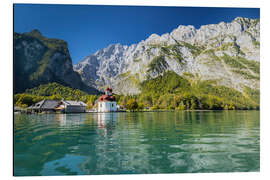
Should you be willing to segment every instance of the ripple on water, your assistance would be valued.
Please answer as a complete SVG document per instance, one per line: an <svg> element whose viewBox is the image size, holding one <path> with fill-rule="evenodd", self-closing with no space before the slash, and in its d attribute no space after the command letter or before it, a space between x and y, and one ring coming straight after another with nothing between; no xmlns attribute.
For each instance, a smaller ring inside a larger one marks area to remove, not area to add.
<svg viewBox="0 0 270 180"><path fill-rule="evenodd" d="M28 115L16 115L14 121L14 169L15 175L37 175L94 174L159 173L215 172L226 172L259 171L260 160L259 111L240 112L236 111L220 112L176 112L126 113L72 114Z"/></svg>

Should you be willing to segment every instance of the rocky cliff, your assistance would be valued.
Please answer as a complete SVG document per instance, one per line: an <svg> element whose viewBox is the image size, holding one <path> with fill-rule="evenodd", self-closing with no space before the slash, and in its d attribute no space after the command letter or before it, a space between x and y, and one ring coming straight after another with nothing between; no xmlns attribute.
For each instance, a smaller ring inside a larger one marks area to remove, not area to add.
<svg viewBox="0 0 270 180"><path fill-rule="evenodd" d="M88 86L83 83L79 74L73 70L72 61L70 57L67 45L65 41L57 39L49 39L45 37L37 30L34 30L28 33L18 34L20 33L14 33L14 93L23 92L28 88L32 88L37 86L41 84L45 84L51 82L56 82L69 87L80 89L89 93L97 93L98 91L90 86Z"/></svg>
<svg viewBox="0 0 270 180"><path fill-rule="evenodd" d="M230 23L221 22L217 24L204 25L197 29L192 26L183 26L181 25L170 33L161 35L153 34L148 38L138 43L129 46L118 44L111 45L104 49L98 51L94 54L90 55L74 66L74 70L78 72L85 84L92 85L96 88L102 90L106 85L110 85L117 94L137 94L141 92L140 86L143 81L160 76L165 72L169 71L173 71L180 76L184 76L191 79L214 80L218 85L222 85L242 91L244 87L249 87L253 89L259 89L259 85L260 37L260 23L259 19L251 19L238 17ZM42 53L42 47L39 47Z"/></svg>

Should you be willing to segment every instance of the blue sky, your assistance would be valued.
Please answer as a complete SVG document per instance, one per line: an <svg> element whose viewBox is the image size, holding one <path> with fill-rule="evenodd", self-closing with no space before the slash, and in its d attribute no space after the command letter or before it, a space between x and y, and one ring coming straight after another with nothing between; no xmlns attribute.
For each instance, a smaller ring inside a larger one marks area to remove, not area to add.
<svg viewBox="0 0 270 180"><path fill-rule="evenodd" d="M237 17L260 18L260 10L257 8L214 8L192 7L174 7L118 6L114 6L74 5L57 5L35 4L14 4L14 31L19 33L28 32L34 29L38 29L45 36L51 38L58 38L67 41L72 60L74 64L98 50L106 47L110 44L120 43L126 45L137 43L155 33L160 35L171 31L181 25L193 25L198 29L201 25L218 23L222 21L226 22L230 22Z"/></svg>

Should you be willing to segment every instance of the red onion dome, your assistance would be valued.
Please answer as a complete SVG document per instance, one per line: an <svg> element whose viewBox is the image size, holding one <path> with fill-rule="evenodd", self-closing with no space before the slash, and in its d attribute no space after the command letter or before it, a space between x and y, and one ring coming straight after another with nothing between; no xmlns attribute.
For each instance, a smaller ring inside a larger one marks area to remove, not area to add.
<svg viewBox="0 0 270 180"><path fill-rule="evenodd" d="M112 89L108 87L106 87L105 91L108 91L112 93Z"/></svg>
<svg viewBox="0 0 270 180"><path fill-rule="evenodd" d="M105 95L101 96L98 100L99 101L115 101L115 97L114 96Z"/></svg>

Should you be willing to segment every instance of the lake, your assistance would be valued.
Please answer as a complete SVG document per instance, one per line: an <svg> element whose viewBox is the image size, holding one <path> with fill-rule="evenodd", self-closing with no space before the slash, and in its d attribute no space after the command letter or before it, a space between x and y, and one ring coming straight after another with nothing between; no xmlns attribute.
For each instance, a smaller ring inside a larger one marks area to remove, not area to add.
<svg viewBox="0 0 270 180"><path fill-rule="evenodd" d="M252 172L260 170L260 111L180 111L178 112L152 112L120 113L94 113L72 114L14 114L14 176L20 176L52 175L115 174L183 173L220 172Z"/></svg>

